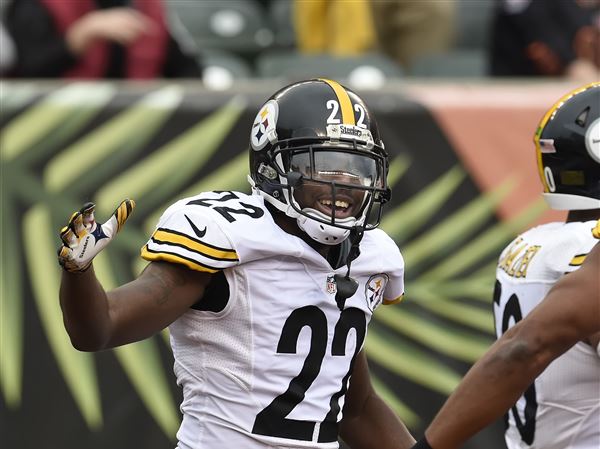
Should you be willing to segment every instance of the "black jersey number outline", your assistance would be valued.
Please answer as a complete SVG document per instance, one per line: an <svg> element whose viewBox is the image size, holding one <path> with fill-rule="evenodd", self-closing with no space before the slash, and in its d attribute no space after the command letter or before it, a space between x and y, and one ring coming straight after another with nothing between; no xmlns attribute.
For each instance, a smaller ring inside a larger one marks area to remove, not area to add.
<svg viewBox="0 0 600 449"><path fill-rule="evenodd" d="M508 413L512 413L517 428L523 442L529 445L533 444L535 437L536 416L538 404L537 404L535 383L532 383L525 391L521 397L525 400L524 417L524 423L520 417L515 403L505 417L505 425L508 426ZM513 294L509 298L503 310L501 331L503 335L508 330L511 317L516 324L523 319L522 312L517 295ZM494 301L498 304L500 303L501 285L497 281L494 293Z"/></svg>
<svg viewBox="0 0 600 449"><path fill-rule="evenodd" d="M205 207L210 207L219 213L231 223L236 220L231 214L247 215L252 218L259 218L264 215L264 211L260 208L250 204L239 201L237 202L243 208L233 208L226 206L217 206L211 203L214 202L224 202L240 198L233 192L229 191L222 192L220 191L216 191L212 193L223 194L223 196L216 198L202 198L193 200L187 203L189 205L197 205Z"/></svg>
<svg viewBox="0 0 600 449"><path fill-rule="evenodd" d="M307 441L312 441L317 422L297 420L286 418L296 406L304 400L306 392L320 373L322 363L327 351L327 320L323 310L311 305L294 310L284 324L277 348L277 353L295 354L300 331L307 325L311 331L310 347L300 373L292 379L286 391L275 398L270 404L257 414L252 431L254 434ZM342 311L335 327L331 350L332 356L345 356L346 343L350 330L354 329L356 333L356 345L347 374L343 378L340 390L330 398L330 409L319 428L318 442L330 442L337 441L338 430L337 417L340 409L339 398L345 395L347 382L351 375L357 353L362 346L366 332L366 317L360 309L350 307Z"/></svg>

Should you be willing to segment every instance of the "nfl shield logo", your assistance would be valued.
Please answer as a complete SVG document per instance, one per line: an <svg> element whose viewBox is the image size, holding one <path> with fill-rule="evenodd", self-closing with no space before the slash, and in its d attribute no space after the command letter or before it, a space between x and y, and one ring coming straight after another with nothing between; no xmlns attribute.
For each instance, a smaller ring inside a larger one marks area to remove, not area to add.
<svg viewBox="0 0 600 449"><path fill-rule="evenodd" d="M335 294L337 291L337 286L334 275L328 275L326 285L326 289L327 293L331 294Z"/></svg>

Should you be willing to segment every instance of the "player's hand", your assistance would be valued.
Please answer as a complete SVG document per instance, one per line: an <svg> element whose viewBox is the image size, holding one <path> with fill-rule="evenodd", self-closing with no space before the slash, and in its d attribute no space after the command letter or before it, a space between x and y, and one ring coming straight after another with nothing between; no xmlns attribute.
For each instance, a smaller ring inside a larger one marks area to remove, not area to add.
<svg viewBox="0 0 600 449"><path fill-rule="evenodd" d="M86 270L91 264L94 257L107 246L120 230L133 211L135 204L134 200L125 199L120 204L110 218L103 224L97 224L94 214L95 208L94 203L87 203L78 211L72 215L67 226L60 231L60 236L63 244L58 251L58 263L68 272L80 272Z"/></svg>
<svg viewBox="0 0 600 449"><path fill-rule="evenodd" d="M114 7L92 11L77 20L67 29L65 37L67 45L73 54L82 55L98 40L114 42L123 46L128 46L144 35L149 35L156 32L157 28L155 22L145 15L133 8L127 7Z"/></svg>

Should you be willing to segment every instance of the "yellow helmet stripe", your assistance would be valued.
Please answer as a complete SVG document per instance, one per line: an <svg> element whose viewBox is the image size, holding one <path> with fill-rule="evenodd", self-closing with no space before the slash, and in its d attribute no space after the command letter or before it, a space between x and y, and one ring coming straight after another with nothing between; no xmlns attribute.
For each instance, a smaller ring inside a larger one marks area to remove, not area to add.
<svg viewBox="0 0 600 449"><path fill-rule="evenodd" d="M541 134L546 125L553 117L559 107L572 97L590 88L600 85L600 82L593 82L576 89L568 93L562 97L548 110L539 123L534 136L534 142L536 150L538 170L545 192L549 192L550 190L544 175L544 168L542 160L542 155L540 141Z"/></svg>
<svg viewBox="0 0 600 449"><path fill-rule="evenodd" d="M335 81L327 79L321 78L320 80L328 84L334 91L337 97L339 102L342 115L342 123L348 125L355 125L355 119L354 115L353 108L350 98L347 92L340 84Z"/></svg>

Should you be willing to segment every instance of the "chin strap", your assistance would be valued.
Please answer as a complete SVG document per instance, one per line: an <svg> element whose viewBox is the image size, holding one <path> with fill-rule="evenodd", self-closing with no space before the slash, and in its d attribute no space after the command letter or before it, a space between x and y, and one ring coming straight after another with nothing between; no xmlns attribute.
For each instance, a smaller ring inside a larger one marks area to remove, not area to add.
<svg viewBox="0 0 600 449"><path fill-rule="evenodd" d="M351 245L347 258L347 271L344 277L338 274L334 275L337 287L335 299L339 309L342 311L345 307L345 303L348 298L354 295L358 287L358 283L354 278L350 277L351 264L360 254L360 250L359 245L364 234L364 230L363 226L353 227L348 238L350 239Z"/></svg>

